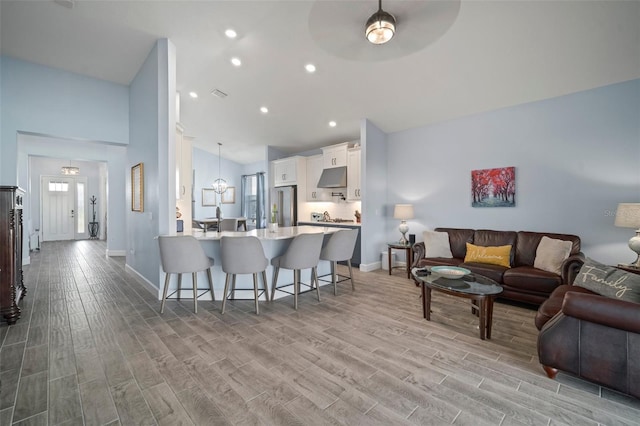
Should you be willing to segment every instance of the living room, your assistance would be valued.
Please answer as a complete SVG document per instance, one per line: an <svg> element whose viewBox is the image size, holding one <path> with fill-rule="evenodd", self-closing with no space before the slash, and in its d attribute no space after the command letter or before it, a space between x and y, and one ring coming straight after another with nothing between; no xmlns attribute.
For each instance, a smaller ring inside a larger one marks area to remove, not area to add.
<svg viewBox="0 0 640 426"><path fill-rule="evenodd" d="M412 203L416 216L408 222L410 232L421 238L422 231L442 226L487 229L553 232L579 235L585 255L607 264L630 263L636 257L626 245L634 230L614 227L616 206L622 202L640 202L640 171L636 165L640 157L640 58L636 48L628 51L628 62L636 66L630 73L627 66L607 84L589 86L583 90L536 96L535 91L547 92L539 81L519 77L517 69L508 75L525 91L534 92L529 101L515 105L507 105L395 131L383 131L370 116L357 122L363 155L362 248L363 264L375 266L387 242L399 239L398 222L393 216L393 206L398 203ZM175 187L174 167L175 155L171 147L176 87L175 70L180 53L168 38L155 41L130 85L119 84L7 56L1 57L2 111L0 178L3 185L29 186L28 157L33 155L107 162L109 169L109 188L120 188L109 192L109 237L103 249L112 256L126 256L126 269L159 288L160 263L154 236L175 230L175 202L171 188ZM471 206L471 170L499 167L516 167L517 197L515 208L476 208ZM145 165L145 183L151 196L143 214L130 211L130 167L142 161ZM264 148L264 166L283 153L274 147ZM629 39L638 40L637 24L621 35L623 46ZM455 92L452 97L472 100L480 94ZM610 57L594 55L592 66L607 62ZM397 113L393 102L383 108L388 115ZM637 18L637 6L630 15ZM420 115L424 111L412 111L411 115ZM400 293L408 290L395 286Z"/></svg>

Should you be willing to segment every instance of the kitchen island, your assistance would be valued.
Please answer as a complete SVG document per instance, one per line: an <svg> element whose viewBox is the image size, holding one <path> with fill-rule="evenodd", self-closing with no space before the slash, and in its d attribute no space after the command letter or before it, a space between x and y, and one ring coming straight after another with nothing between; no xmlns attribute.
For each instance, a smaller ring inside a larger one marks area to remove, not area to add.
<svg viewBox="0 0 640 426"><path fill-rule="evenodd" d="M200 241L207 256L215 259L215 265L211 267L216 300L222 300L224 288L225 274L222 270L221 263L220 239L224 236L232 237L253 236L257 237L261 242L268 261L285 253L292 239L299 234L312 233L321 233L325 235L325 243L331 234L340 230L342 228L330 226L296 226L292 227L279 227L275 233L265 229L256 229L248 231L226 232L205 231L196 229L188 233ZM243 298L245 294L252 299L253 283L251 275L238 275L236 280L237 298ZM192 299L192 283L190 274L183 274L182 281L182 294L184 298ZM278 280L279 285L293 282L293 271L281 269ZM330 274L330 262L321 260L318 264L318 275ZM204 272L199 272L198 277L198 288L207 288L207 279ZM272 284L273 268L270 264L266 269L268 287L270 291ZM304 283L310 283L310 269L301 272L301 278ZM169 292L171 293L177 288L177 278L172 277ZM288 295L285 292L276 291L275 298L277 299ZM198 300L211 300L210 294L206 293ZM176 299L178 294L173 294L169 299ZM164 273L162 273L160 282L164 282ZM161 289L159 289L157 297L161 298ZM264 293L259 300L266 300ZM319 280L320 285L329 284ZM259 284L261 288L262 283L260 278ZM182 232L174 235L184 235Z"/></svg>

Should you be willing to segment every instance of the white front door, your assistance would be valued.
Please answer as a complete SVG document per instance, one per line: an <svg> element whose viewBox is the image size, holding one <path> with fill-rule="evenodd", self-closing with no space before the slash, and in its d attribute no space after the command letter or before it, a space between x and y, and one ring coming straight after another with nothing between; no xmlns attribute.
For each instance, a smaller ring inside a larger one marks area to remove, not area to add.
<svg viewBox="0 0 640 426"><path fill-rule="evenodd" d="M87 220L86 177L76 177L44 176L41 180L42 204L42 227L43 241L52 241L82 239L87 238Z"/></svg>

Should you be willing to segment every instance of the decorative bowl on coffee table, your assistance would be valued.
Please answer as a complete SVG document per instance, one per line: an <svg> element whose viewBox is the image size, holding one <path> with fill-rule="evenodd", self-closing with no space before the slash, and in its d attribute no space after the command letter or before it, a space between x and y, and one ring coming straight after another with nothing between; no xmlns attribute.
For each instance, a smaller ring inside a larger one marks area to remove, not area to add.
<svg viewBox="0 0 640 426"><path fill-rule="evenodd" d="M435 273L445 278L450 279L459 279L471 273L471 271L465 268L452 266L434 266L431 268L431 272Z"/></svg>

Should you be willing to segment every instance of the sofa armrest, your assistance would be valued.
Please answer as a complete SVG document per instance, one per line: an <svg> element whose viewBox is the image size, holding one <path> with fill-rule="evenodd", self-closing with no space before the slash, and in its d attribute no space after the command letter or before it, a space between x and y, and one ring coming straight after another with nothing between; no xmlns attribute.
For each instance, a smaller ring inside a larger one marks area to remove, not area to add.
<svg viewBox="0 0 640 426"><path fill-rule="evenodd" d="M424 242L418 242L413 245L412 250L413 254L413 258L412 267L417 267L419 260L424 258L425 256L425 247Z"/></svg>
<svg viewBox="0 0 640 426"><path fill-rule="evenodd" d="M561 275L563 284L572 285L581 268L585 260L584 253L580 252L570 256L565 260L561 266Z"/></svg>
<svg viewBox="0 0 640 426"><path fill-rule="evenodd" d="M626 331L640 334L640 304L626 301L618 300L595 294L588 294L569 291L565 294L562 306L562 313L567 316L597 324Z"/></svg>

